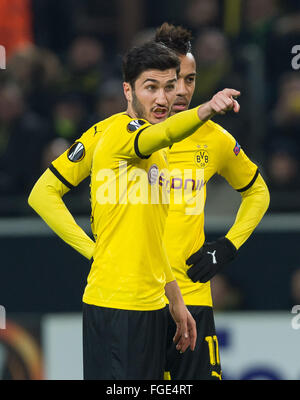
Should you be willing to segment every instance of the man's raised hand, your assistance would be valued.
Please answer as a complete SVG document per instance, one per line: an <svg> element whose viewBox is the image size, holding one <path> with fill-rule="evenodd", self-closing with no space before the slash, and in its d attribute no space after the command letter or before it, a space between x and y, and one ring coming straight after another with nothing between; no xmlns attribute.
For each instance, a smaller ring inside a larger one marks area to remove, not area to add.
<svg viewBox="0 0 300 400"><path fill-rule="evenodd" d="M201 120L205 121L209 119L216 114L220 114L223 115L227 112L232 110L236 113L238 113L240 109L240 105L236 99L236 97L240 96L240 92L234 89L227 88L221 91L220 91L213 96L212 99L198 108L198 115Z"/></svg>

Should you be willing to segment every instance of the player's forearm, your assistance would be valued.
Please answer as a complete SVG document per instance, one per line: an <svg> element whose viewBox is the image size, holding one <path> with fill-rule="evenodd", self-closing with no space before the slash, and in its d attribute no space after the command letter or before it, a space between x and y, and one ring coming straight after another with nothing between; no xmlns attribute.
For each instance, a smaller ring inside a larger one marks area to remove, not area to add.
<svg viewBox="0 0 300 400"><path fill-rule="evenodd" d="M226 236L234 245L237 249L241 247L245 241L249 238L263 217L267 210L270 202L270 197L268 189L261 175L258 175L257 179L250 189L241 194L242 196L242 201L237 214L235 222L228 232Z"/></svg>
<svg viewBox="0 0 300 400"><path fill-rule="evenodd" d="M171 281L166 283L165 288L165 294L168 299L169 303L172 304L184 303L184 302L180 289L176 280L175 279Z"/></svg>
<svg viewBox="0 0 300 400"><path fill-rule="evenodd" d="M160 149L171 145L184 139L194 133L194 131L198 129L209 119L216 114L225 114L227 111L234 110L234 112L239 112L240 107L238 103L233 97L239 96L240 92L233 89L224 89L213 96L211 100L195 108L177 114L169 118L163 122L152 126L142 131L139 137L138 146L139 153L143 155L148 155Z"/></svg>
<svg viewBox="0 0 300 400"><path fill-rule="evenodd" d="M82 229L76 222L63 201L62 197L68 190L52 173L50 170L46 170L44 173L36 183L32 190L28 199L29 204L41 217L52 230L63 240L86 258L90 259L93 254L95 246L94 242Z"/></svg>
<svg viewBox="0 0 300 400"><path fill-rule="evenodd" d="M179 113L158 124L153 125L141 132L138 142L138 147L141 154L148 155L162 148L167 147L176 142L178 142L189 136L202 126L205 122L200 119L198 110L202 107L198 107L193 109ZM203 116L207 115L203 112Z"/></svg>

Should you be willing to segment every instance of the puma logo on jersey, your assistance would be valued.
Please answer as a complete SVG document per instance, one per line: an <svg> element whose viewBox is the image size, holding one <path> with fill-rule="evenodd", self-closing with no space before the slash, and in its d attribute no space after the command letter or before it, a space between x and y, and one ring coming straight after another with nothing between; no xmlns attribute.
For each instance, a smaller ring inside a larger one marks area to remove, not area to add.
<svg viewBox="0 0 300 400"><path fill-rule="evenodd" d="M215 250L212 252L207 251L207 255L208 254L212 255L212 260L213 264L217 264L217 261L215 256L216 250Z"/></svg>

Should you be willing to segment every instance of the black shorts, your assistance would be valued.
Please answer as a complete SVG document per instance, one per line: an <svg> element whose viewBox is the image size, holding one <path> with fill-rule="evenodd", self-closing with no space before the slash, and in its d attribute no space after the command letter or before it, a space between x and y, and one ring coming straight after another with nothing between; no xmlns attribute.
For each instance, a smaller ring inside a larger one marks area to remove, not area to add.
<svg viewBox="0 0 300 400"><path fill-rule="evenodd" d="M197 339L195 351L188 349L182 354L177 351L172 340L174 336L176 327L174 322L169 313L168 331L167 338L167 353L165 370L167 379L176 380L210 380L221 379L221 368L219 354L218 342L216 334L213 312L212 307L204 306L187 306L196 322L197 328Z"/></svg>
<svg viewBox="0 0 300 400"><path fill-rule="evenodd" d="M165 346L167 330L167 321L165 309L150 311L137 311L100 307L83 303L83 370L84 380L162 380L164 376L165 350Z"/></svg>

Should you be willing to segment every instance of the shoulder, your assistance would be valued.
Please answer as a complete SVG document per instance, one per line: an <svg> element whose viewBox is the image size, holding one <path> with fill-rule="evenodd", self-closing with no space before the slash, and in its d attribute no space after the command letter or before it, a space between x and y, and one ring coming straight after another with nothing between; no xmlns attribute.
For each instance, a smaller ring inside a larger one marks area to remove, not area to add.
<svg viewBox="0 0 300 400"><path fill-rule="evenodd" d="M210 120L204 125L207 125L207 131L211 134L217 135L219 139L224 141L231 140L233 137L226 129L217 123L214 122Z"/></svg>
<svg viewBox="0 0 300 400"><path fill-rule="evenodd" d="M210 120L206 121L201 127L196 130L195 133L190 137L197 140L198 139L209 138L213 138L213 137L217 139L226 141L228 139L232 137L232 135L224 128L220 125Z"/></svg>
<svg viewBox="0 0 300 400"><path fill-rule="evenodd" d="M99 133L101 133L108 127L120 118L120 116L124 115L124 113L116 113L118 114L113 114L113 115L103 120L97 122L90 127L89 130L94 132L94 134Z"/></svg>
<svg viewBox="0 0 300 400"><path fill-rule="evenodd" d="M136 136L132 134L137 133L152 124L143 119L133 118L127 114L123 113L122 114L118 114L115 118L110 121L107 121L105 125L102 125L102 130L111 134L119 135L121 133L126 133L130 136Z"/></svg>
<svg viewBox="0 0 300 400"><path fill-rule="evenodd" d="M124 113L120 115L114 121L116 125L119 125L123 127L127 132L132 133L136 132L138 130L143 127L150 125L149 122L144 119L140 118L133 118L127 114L125 113Z"/></svg>
<svg viewBox="0 0 300 400"><path fill-rule="evenodd" d="M235 146L236 140L225 128L218 124L210 120L209 120L197 130L194 134L190 136L190 140L198 142L202 142L204 141L208 143L216 149L219 148L223 151L229 147Z"/></svg>
<svg viewBox="0 0 300 400"><path fill-rule="evenodd" d="M227 150L233 151L236 155L238 154L241 148L240 145L234 136L223 127L220 125L212 121L207 121L207 130L209 134L211 137L212 142L214 142L216 146L219 146L222 150L223 153Z"/></svg>

